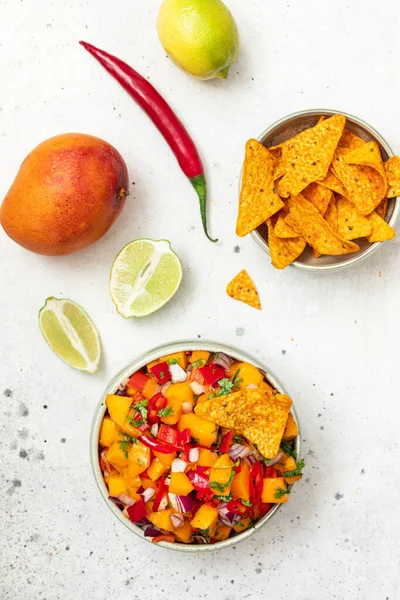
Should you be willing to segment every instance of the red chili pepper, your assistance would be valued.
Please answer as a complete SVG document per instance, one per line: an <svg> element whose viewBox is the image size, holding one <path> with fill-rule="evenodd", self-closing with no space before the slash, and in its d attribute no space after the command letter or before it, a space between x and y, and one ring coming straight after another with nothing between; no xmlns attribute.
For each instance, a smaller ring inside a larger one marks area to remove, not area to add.
<svg viewBox="0 0 400 600"><path fill-rule="evenodd" d="M198 499L200 503L208 503L208 504L212 503L212 502L214 498L214 494L213 490L209 489L203 489L205 490L198 491L196 495L197 501Z"/></svg>
<svg viewBox="0 0 400 600"><path fill-rule="evenodd" d="M138 499L132 506L127 507L127 513L131 522L135 523L147 517L147 512L144 501L141 497L139 501Z"/></svg>
<svg viewBox="0 0 400 600"><path fill-rule="evenodd" d="M144 432L148 430L149 428L150 430L150 425L146 423L143 424L138 427L138 429L139 431Z"/></svg>
<svg viewBox="0 0 400 600"><path fill-rule="evenodd" d="M264 477L267 478L275 478L280 476L279 471L274 468L275 467L269 466L265 466L264 469Z"/></svg>
<svg viewBox="0 0 400 600"><path fill-rule="evenodd" d="M233 499L227 503L227 509L231 512L236 515L239 515L243 517L253 517L254 513L254 511L253 507L248 506L244 506L239 500Z"/></svg>
<svg viewBox="0 0 400 600"><path fill-rule="evenodd" d="M158 490L156 494L153 506L153 512L157 511L159 507L164 493L165 487L165 482L166 478L167 477L163 476L159 479L158 486Z"/></svg>
<svg viewBox="0 0 400 600"><path fill-rule="evenodd" d="M191 440L191 432L189 428L185 428L187 429L183 429L178 435L178 443L188 444Z"/></svg>
<svg viewBox="0 0 400 600"><path fill-rule="evenodd" d="M199 491L210 490L210 483L208 475L202 472L198 469L188 471L187 475L193 486L195 490Z"/></svg>
<svg viewBox="0 0 400 600"><path fill-rule="evenodd" d="M206 183L203 166L197 150L191 138L182 123L163 98L149 82L128 65L116 57L83 41L79 41L82 46L111 74L148 115L165 139L174 153L183 172L189 179L199 198L202 223L207 238L214 242L218 240L211 238L207 231L206 200Z"/></svg>
<svg viewBox="0 0 400 600"><path fill-rule="evenodd" d="M177 446L179 445L179 440L178 438L179 434L178 430L164 424L162 424L159 428L157 436L157 439L163 442Z"/></svg>
<svg viewBox="0 0 400 600"><path fill-rule="evenodd" d="M133 374L129 380L128 379L127 386L128 386L133 388L139 392L142 392L144 388L148 382L150 378L146 375L140 371L137 371L137 372Z"/></svg>
<svg viewBox="0 0 400 600"><path fill-rule="evenodd" d="M234 435L234 431L228 431L223 437L219 449L220 453L228 453L233 440Z"/></svg>
<svg viewBox="0 0 400 600"><path fill-rule="evenodd" d="M159 392L152 397L149 401L147 409L148 410L148 414L147 418L151 423L155 423L159 421L158 412L167 406L167 399Z"/></svg>
<svg viewBox="0 0 400 600"><path fill-rule="evenodd" d="M169 454L176 451L178 452L183 449L180 447L162 443L149 437L141 434L138 438L142 443L154 451L162 453Z"/></svg>
<svg viewBox="0 0 400 600"><path fill-rule="evenodd" d="M205 367L201 367L199 370L204 379L207 385L211 385L226 376L225 370L222 366L212 363Z"/></svg>
<svg viewBox="0 0 400 600"><path fill-rule="evenodd" d="M166 542L175 543L175 536L172 534L162 534L152 538L152 543L157 543L165 541Z"/></svg>
<svg viewBox="0 0 400 600"><path fill-rule="evenodd" d="M271 509L274 505L269 503L264 503L260 502L258 506L259 512L261 517L265 516Z"/></svg>
<svg viewBox="0 0 400 600"><path fill-rule="evenodd" d="M261 499L263 487L263 468L262 463L258 461L252 467L250 473L250 496L253 506L257 505Z"/></svg>
<svg viewBox="0 0 400 600"><path fill-rule="evenodd" d="M171 375L168 364L167 362L161 362L163 363L159 363L150 369L150 371L155 378L157 379L158 383L162 384L166 383L171 380Z"/></svg>

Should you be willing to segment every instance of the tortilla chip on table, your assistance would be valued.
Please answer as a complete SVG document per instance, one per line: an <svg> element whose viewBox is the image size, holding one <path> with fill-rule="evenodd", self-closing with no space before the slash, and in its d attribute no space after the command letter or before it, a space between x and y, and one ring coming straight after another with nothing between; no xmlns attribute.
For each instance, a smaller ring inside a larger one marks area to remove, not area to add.
<svg viewBox="0 0 400 600"><path fill-rule="evenodd" d="M246 270L242 270L228 285L226 289L227 294L231 297L259 310L261 309L261 306L257 290L252 280Z"/></svg>

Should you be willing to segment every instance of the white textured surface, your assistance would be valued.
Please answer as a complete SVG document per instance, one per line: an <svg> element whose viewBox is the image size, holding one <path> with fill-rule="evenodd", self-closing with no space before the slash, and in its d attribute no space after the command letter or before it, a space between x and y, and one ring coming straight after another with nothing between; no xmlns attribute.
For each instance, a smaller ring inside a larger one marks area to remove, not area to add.
<svg viewBox="0 0 400 600"><path fill-rule="evenodd" d="M240 27L243 51L227 82L202 83L188 79L166 59L155 34L158 0L79 1L63 2L0 0L0 196L4 196L26 152L46 137L69 130L96 134L114 144L125 158L135 185L122 216L105 238L86 251L66 258L44 258L25 251L0 234L1 388L1 562L1 600L74 600L190 598L310 600L331 599L393 600L399 597L399 520L394 511L399 493L398 310L398 240L384 246L369 260L346 272L317 277L289 269L281 273L272 269L267 258L251 239L238 240L234 234L238 176L245 140L281 116L303 108L330 107L354 113L374 125L398 152L400 143L398 58L400 54L398 0L286 0L228 1ZM88 436L93 412L108 379L135 355L161 342L198 335L235 344L267 361L291 392L302 420L307 478L294 491L287 507L259 535L218 555L180 556L138 541L112 517L95 487L88 460ZM161 137L130 99L77 43L82 37L126 59L156 84L187 124L205 160L210 184L210 230L222 240L217 247L206 241L201 231L197 201ZM169 239L184 262L184 283L173 301L162 311L142 321L125 321L116 314L106 286L113 257L125 243L140 236ZM101 369L94 377L72 371L50 353L37 328L36 314L48 295L71 297L87 309L100 330L104 351ZM223 292L227 281L245 266L258 286L264 310L260 313L230 299Z"/></svg>

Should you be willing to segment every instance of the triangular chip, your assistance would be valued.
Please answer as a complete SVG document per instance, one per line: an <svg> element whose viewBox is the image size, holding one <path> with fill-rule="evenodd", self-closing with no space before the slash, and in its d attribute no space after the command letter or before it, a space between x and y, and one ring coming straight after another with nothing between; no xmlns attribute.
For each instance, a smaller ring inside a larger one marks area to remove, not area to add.
<svg viewBox="0 0 400 600"><path fill-rule="evenodd" d="M337 221L338 227L337 232L344 240L351 240L363 237L368 237L372 232L372 225L367 217L363 216L352 202L343 196L338 196L336 203L337 207Z"/></svg>
<svg viewBox="0 0 400 600"><path fill-rule="evenodd" d="M392 198L400 195L400 156L392 156L388 161L384 163L384 167L387 178L388 186L388 190L387 197Z"/></svg>
<svg viewBox="0 0 400 600"><path fill-rule="evenodd" d="M345 154L344 158L344 162L348 164L368 166L375 169L381 176L384 182L385 187L384 198L387 193L387 180L379 146L376 142L369 142Z"/></svg>
<svg viewBox="0 0 400 600"><path fill-rule="evenodd" d="M333 192L326 187L321 185L318 183L311 183L308 187L303 190L303 197L317 208L321 215L324 215L326 211L333 194Z"/></svg>
<svg viewBox="0 0 400 600"><path fill-rule="evenodd" d="M324 216L324 220L328 223L333 232L337 233L338 229L338 215L337 210L336 199L334 195L333 195ZM314 258L318 258L322 255L314 247L312 250L312 255Z"/></svg>
<svg viewBox="0 0 400 600"><path fill-rule="evenodd" d="M388 201L389 200L385 199L376 207L375 212L383 219L385 219L386 213L387 211Z"/></svg>
<svg viewBox="0 0 400 600"><path fill-rule="evenodd" d="M387 241L393 239L396 235L395 230L374 211L367 218L370 222L372 226L372 233L368 237L368 241L372 243L376 242L380 242Z"/></svg>
<svg viewBox="0 0 400 600"><path fill-rule="evenodd" d="M275 162L274 158L268 150L256 140L252 139L246 143L246 153L243 171L236 231L237 235L244 236L257 228L284 205L277 193L273 177Z"/></svg>
<svg viewBox="0 0 400 600"><path fill-rule="evenodd" d="M334 160L332 164L332 168L334 173L342 183L346 190L346 196L352 200L360 212L364 215L370 214L386 196L387 185L386 182L374 167L369 166L349 164L345 161L346 154L346 150L338 149L335 154Z"/></svg>
<svg viewBox="0 0 400 600"><path fill-rule="evenodd" d="M285 207L279 211L278 215L276 216L276 220L274 228L275 235L280 238L286 239L289 238L299 237L300 233L285 223L285 217L289 214L289 210L286 204Z"/></svg>
<svg viewBox="0 0 400 600"><path fill-rule="evenodd" d="M292 237L287 239L279 238L275 233L273 220L270 218L267 222L268 230L268 244L271 256L273 266L278 269L283 269L289 265L299 257L305 249L306 243L305 239L302 237Z"/></svg>
<svg viewBox="0 0 400 600"><path fill-rule="evenodd" d="M196 405L194 411L197 415L215 423L219 426L230 429L241 435L245 436L251 443L255 444L260 453L267 458L273 458L278 454L287 419L292 403L291 399L286 395L280 394L272 395L258 389L244 389L244 390L231 394L214 398L205 402Z"/></svg>
<svg viewBox="0 0 400 600"><path fill-rule="evenodd" d="M226 291L229 296L246 304L260 310L261 308L258 292L252 280L246 271L247 270L243 270L227 285Z"/></svg>
<svg viewBox="0 0 400 600"><path fill-rule="evenodd" d="M357 148L365 144L367 142L346 128L344 130L339 142L338 146L350 150Z"/></svg>
<svg viewBox="0 0 400 600"><path fill-rule="evenodd" d="M344 240L332 230L317 209L300 195L289 199L290 214L286 218L286 222L300 231L307 242L321 254L334 255L340 255L354 252L359 250L359 246L355 243Z"/></svg>
<svg viewBox="0 0 400 600"><path fill-rule="evenodd" d="M278 184L278 193L283 197L298 194L311 183L322 179L326 176L345 125L345 117L341 115L335 115L318 124L314 127L306 130L285 142L282 149L282 157L286 173Z"/></svg>
<svg viewBox="0 0 400 600"><path fill-rule="evenodd" d="M346 190L340 180L335 176L331 170L329 170L327 176L321 181L319 181L319 184L329 189L334 192L344 195L346 194Z"/></svg>

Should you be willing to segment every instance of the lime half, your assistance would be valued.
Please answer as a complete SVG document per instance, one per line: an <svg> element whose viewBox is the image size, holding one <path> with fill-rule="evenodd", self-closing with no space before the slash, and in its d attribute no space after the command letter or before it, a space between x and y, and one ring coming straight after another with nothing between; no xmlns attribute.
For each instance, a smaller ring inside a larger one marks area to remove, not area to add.
<svg viewBox="0 0 400 600"><path fill-rule="evenodd" d="M118 312L125 318L146 316L156 311L169 301L179 287L182 277L182 268L179 258L172 250L170 244L167 240L156 241L149 239L138 239L126 245L117 256L111 269L110 284L110 293Z"/></svg>
<svg viewBox="0 0 400 600"><path fill-rule="evenodd" d="M93 323L84 310L71 300L49 297L39 312L39 324L40 330L50 347L57 355L71 366L79 370L93 373L97 371L101 354L101 348L98 333Z"/></svg>

